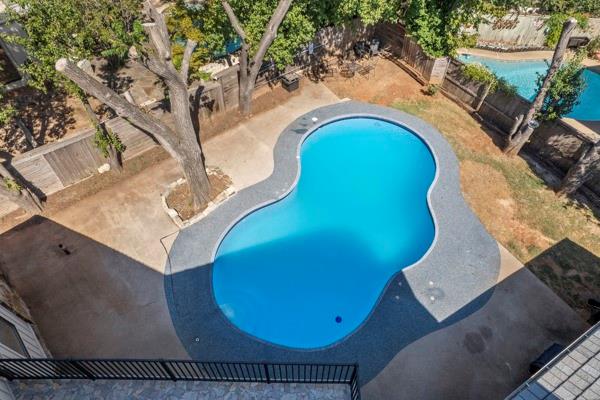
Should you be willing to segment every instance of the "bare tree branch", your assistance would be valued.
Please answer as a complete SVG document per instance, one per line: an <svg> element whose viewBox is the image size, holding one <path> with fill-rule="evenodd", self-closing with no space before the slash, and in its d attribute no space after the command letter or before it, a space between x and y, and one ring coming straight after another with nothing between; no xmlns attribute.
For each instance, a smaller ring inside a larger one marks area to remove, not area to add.
<svg viewBox="0 0 600 400"><path fill-rule="evenodd" d="M260 69L262 61L268 49L276 37L278 28L283 20L293 0L280 0L279 4L271 17L269 22L262 37L252 61L250 77L251 79L255 79Z"/></svg>
<svg viewBox="0 0 600 400"><path fill-rule="evenodd" d="M150 38L150 42L156 51L158 57L165 61L171 60L171 47L170 38L164 16L153 6L150 0L145 1L146 14L150 17L152 21L143 24L144 27Z"/></svg>
<svg viewBox="0 0 600 400"><path fill-rule="evenodd" d="M180 73L183 81L187 83L188 79L190 63L192 55L198 43L188 38L182 60Z"/></svg>
<svg viewBox="0 0 600 400"><path fill-rule="evenodd" d="M221 0L222 5L229 19L232 26L242 41L245 42L247 41L247 37L245 32L241 24L231 6L227 0Z"/></svg>
<svg viewBox="0 0 600 400"><path fill-rule="evenodd" d="M129 121L134 125L154 136L165 149L175 158L177 158L177 154L174 149L176 144L173 138L173 132L161 122L156 119L152 116L143 112L112 90L99 82L69 60L62 58L57 61L56 66L56 70L62 73L78 85L83 90L88 94L96 98L113 109L116 114Z"/></svg>

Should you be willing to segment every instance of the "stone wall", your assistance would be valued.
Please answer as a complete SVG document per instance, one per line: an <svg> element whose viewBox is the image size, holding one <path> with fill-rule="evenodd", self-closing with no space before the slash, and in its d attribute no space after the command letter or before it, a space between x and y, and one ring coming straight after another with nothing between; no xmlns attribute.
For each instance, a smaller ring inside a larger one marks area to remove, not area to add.
<svg viewBox="0 0 600 400"><path fill-rule="evenodd" d="M545 47L546 31L545 22L548 16L533 15L515 16L508 16L503 19L503 24L483 23L478 26L478 46L488 47L532 49L540 49ZM589 18L589 28L585 31L578 28L574 31L573 36L585 36L591 38L600 35L600 18ZM498 26L510 26L502 29Z"/></svg>

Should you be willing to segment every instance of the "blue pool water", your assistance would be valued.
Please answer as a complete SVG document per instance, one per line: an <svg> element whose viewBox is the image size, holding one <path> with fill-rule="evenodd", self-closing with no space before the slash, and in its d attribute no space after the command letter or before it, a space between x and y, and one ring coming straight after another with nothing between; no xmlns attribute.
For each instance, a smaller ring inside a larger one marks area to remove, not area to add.
<svg viewBox="0 0 600 400"><path fill-rule="evenodd" d="M313 132L300 147L301 172L297 185L285 198L249 214L239 221L225 236L218 249L213 266L213 288L216 301L228 319L241 330L265 341L294 348L318 348L334 343L353 331L367 318L392 275L419 260L428 250L434 239L435 227L427 202L427 194L435 176L435 161L427 145L413 133L397 125L371 118L352 118L330 123Z"/></svg>
<svg viewBox="0 0 600 400"><path fill-rule="evenodd" d="M515 61L504 61L483 57L471 55L460 55L459 59L464 62L471 63L479 63L486 66L500 77L504 78L510 83L516 86L519 94L525 98L531 100L535 97L537 88L537 78L538 74L546 74L548 67L547 61L539 60ZM586 84L586 88L579 98L579 102L568 116L568 117L585 121L593 121L600 120L600 74L596 73L589 69L586 69L583 74Z"/></svg>

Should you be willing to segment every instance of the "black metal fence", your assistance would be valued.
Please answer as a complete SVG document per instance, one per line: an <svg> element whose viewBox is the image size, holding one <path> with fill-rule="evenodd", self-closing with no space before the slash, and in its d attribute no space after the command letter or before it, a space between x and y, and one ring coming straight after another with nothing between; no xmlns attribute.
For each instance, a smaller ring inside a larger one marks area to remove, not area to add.
<svg viewBox="0 0 600 400"><path fill-rule="evenodd" d="M290 383L325 384L346 384L350 386L351 400L360 400L360 392L358 382L358 366L354 364L321 364L275 363L227 362L213 362L178 360L142 360L122 359L118 360L32 359L0 359L0 375L10 380L19 379L78 379L145 380L202 381L237 382Z"/></svg>

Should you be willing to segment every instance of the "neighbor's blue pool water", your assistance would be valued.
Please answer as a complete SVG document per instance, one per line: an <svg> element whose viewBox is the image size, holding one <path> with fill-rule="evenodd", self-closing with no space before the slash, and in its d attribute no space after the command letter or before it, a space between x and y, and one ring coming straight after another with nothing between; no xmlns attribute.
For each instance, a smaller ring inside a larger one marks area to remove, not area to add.
<svg viewBox="0 0 600 400"><path fill-rule="evenodd" d="M372 118L352 118L330 123L313 132L300 147L301 172L296 187L283 199L251 213L242 219L228 232L219 246L213 266L213 289L217 303L230 321L242 330L265 341L294 348L318 348L334 343L353 331L367 318L392 275L417 261L426 253L433 241L435 228L428 206L427 194L436 173L435 161L427 145L413 133L397 125Z"/></svg>
<svg viewBox="0 0 600 400"><path fill-rule="evenodd" d="M464 62L471 63L480 63L486 66L500 77L504 77L508 82L516 86L520 95L525 98L531 100L535 97L537 88L537 78L538 74L545 74L548 68L548 64L542 60L510 61L503 61L485 57L470 55L460 55L459 59ZM593 121L600 120L600 75L587 68L582 74L586 82L586 87L579 99L579 103L567 117L587 121Z"/></svg>

